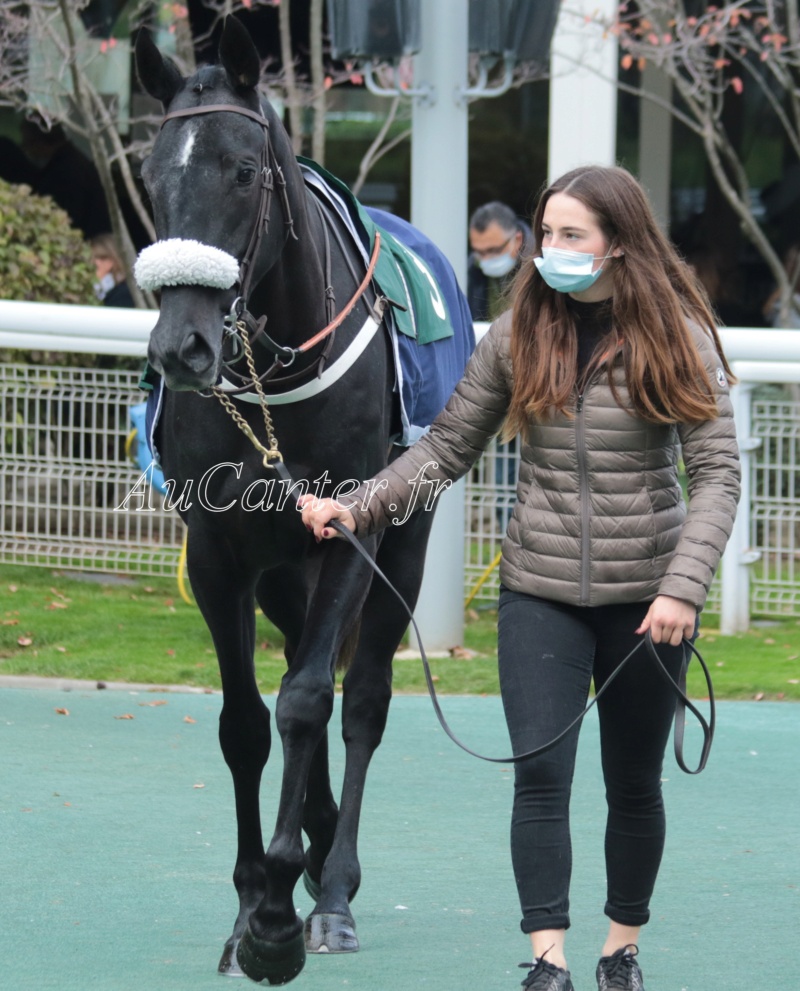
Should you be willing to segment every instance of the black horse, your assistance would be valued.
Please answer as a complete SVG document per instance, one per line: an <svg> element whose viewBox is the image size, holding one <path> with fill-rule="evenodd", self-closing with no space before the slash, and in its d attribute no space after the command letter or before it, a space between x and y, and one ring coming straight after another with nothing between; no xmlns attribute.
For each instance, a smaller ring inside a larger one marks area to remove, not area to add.
<svg viewBox="0 0 800 991"><path fill-rule="evenodd" d="M269 483L340 483L369 477L388 462L398 417L393 339L386 329L387 302L339 216L307 186L280 121L256 91L261 65L251 39L239 22L228 17L221 37L219 66L202 68L187 80L141 30L136 45L137 68L145 89L163 103L167 115L142 173L153 207L159 242L143 252L136 270L141 282L161 290L161 312L150 341L148 361L166 383L155 439L166 477L185 495L178 508L188 527L188 566L192 587L217 649L224 697L220 721L220 747L233 776L239 846L233 875L241 907L219 965L220 971L281 985L301 972L307 951L347 952L359 949L350 905L361 883L357 838L367 769L385 728L391 693L391 660L408 621L395 600L346 541L314 544L293 507ZM271 746L270 714L257 689L254 666L255 602L284 635L287 666L276 705L276 723L283 744L284 770L275 830L265 853L259 811L259 783ZM418 595L432 513L424 512L364 544L412 607ZM332 713L336 664L348 667L343 682L342 727L347 763L338 807L329 779L327 725ZM274 405L226 399L228 411L210 394L223 378L255 400L264 389L277 397ZM293 891L301 875L317 904L305 923L295 913ZM281 394L300 391L305 399L281 403ZM363 353L350 365L354 340Z"/></svg>

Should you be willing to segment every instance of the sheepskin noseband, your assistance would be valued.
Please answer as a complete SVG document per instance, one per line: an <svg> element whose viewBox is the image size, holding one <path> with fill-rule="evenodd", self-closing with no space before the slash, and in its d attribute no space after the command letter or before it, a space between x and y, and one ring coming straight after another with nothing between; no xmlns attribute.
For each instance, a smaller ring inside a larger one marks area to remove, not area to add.
<svg viewBox="0 0 800 991"><path fill-rule="evenodd" d="M230 289L239 279L239 264L236 258L221 249L193 240L173 238L157 242L141 251L134 267L134 277L142 290L153 291L166 286L188 285L203 286L220 289Z"/></svg>

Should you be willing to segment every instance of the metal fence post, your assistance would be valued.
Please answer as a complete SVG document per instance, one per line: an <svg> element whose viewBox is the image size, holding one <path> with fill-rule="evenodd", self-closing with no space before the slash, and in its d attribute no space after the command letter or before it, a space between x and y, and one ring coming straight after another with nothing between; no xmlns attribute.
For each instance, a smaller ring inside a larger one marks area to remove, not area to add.
<svg viewBox="0 0 800 991"><path fill-rule="evenodd" d="M728 544L721 563L721 575L722 583L720 617L720 632L724 635L731 635L748 629L750 620L749 589L749 568L751 485L751 452L753 448L753 440L751 436L751 404L753 385L747 382L739 382L730 389L739 446L742 471L742 483L739 509ZM736 362L731 368L736 375Z"/></svg>

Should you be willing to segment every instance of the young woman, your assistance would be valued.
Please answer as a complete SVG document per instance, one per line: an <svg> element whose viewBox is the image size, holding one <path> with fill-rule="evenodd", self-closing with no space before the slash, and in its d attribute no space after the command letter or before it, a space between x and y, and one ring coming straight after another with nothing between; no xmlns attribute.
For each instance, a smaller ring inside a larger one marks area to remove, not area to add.
<svg viewBox="0 0 800 991"><path fill-rule="evenodd" d="M303 521L319 540L336 534L326 523L336 518L361 536L405 517L412 498L425 505L419 474L437 483L464 475L496 433L520 437L521 464L516 504L503 547L498 627L498 660L505 713L515 753L531 750L556 736L585 706L592 678L597 691L647 630L674 678L683 659L682 638L691 638L733 522L739 493L739 461L728 386L730 374L704 292L658 228L642 188L626 170L584 166L565 175L542 193L533 221L537 255L524 264L517 279L513 309L496 320L478 346L462 380L428 434L343 505L309 496L303 500ZM627 665L598 704L602 761L608 805L605 845L607 888L604 910L610 924L596 973L599 990L641 991L644 982L636 957L662 855L666 824L660 784L663 759L676 699L655 666L643 658ZM578 730L543 756L517 763L510 849L522 910L521 930L530 935L534 961L522 986L531 991L574 991L564 951L571 868L569 805ZM678 481L678 455L684 460L690 497L687 511Z"/></svg>

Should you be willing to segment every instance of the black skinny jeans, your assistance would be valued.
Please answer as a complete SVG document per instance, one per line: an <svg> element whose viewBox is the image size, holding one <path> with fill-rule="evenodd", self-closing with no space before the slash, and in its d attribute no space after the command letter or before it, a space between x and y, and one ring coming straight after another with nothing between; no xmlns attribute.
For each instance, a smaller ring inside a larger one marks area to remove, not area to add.
<svg viewBox="0 0 800 991"><path fill-rule="evenodd" d="M514 752L521 754L545 743L562 731L586 705L592 677L598 692L619 663L642 638L634 633L649 609L647 602L595 607L573 607L501 589L498 625L498 650L501 693ZM629 661L598 703L602 763L608 808L605 847L607 879L606 915L622 925L639 926L649 921L649 904L664 848L665 820L661 783L663 759L677 702L674 694L643 649ZM568 928L571 867L569 805L578 739L578 727L547 754L515 764L515 787L511 829L512 860L521 906L523 932ZM678 679L684 648L658 644L659 655L673 678Z"/></svg>

